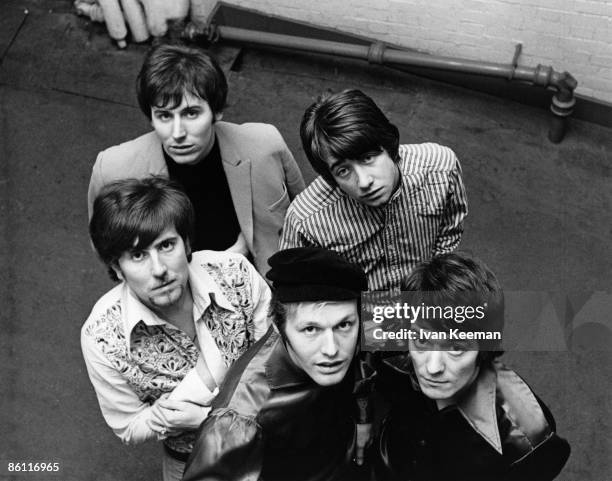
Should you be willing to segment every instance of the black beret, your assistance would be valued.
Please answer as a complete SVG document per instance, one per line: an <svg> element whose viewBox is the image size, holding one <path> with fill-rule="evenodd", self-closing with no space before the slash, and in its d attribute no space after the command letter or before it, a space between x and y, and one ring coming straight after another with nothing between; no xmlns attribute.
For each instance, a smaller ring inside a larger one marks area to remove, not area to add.
<svg viewBox="0 0 612 481"><path fill-rule="evenodd" d="M272 281L276 296L280 302L320 301L347 300L359 298L362 291L367 291L367 278L361 267L347 261L335 252L327 249L312 247L297 247L278 252L269 258L268 262L271 268L265 276Z"/></svg>

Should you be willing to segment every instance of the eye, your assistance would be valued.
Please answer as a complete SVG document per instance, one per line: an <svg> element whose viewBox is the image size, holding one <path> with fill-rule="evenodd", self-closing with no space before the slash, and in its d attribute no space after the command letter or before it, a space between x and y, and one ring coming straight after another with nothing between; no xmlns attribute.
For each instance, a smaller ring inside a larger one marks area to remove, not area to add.
<svg viewBox="0 0 612 481"><path fill-rule="evenodd" d="M335 174L333 174L337 177L343 178L348 176L350 172L350 171L348 168L344 167L340 167L335 170Z"/></svg>
<svg viewBox="0 0 612 481"><path fill-rule="evenodd" d="M449 346L448 353L456 357L460 356L467 350L467 346L464 345L459 343L454 343Z"/></svg>
<svg viewBox="0 0 612 481"><path fill-rule="evenodd" d="M416 348L422 350L424 350L428 345L428 340L424 338L420 337L418 337L413 341Z"/></svg>
<svg viewBox="0 0 612 481"><path fill-rule="evenodd" d="M159 250L163 252L167 252L172 251L176 244L176 240L172 239L168 239L170 240L165 240L159 244Z"/></svg>
<svg viewBox="0 0 612 481"><path fill-rule="evenodd" d="M185 117L189 119L194 119L198 117L200 113L199 110L193 109L195 110L187 110L185 113Z"/></svg>
<svg viewBox="0 0 612 481"><path fill-rule="evenodd" d="M301 330L301 332L308 335L312 335L318 332L318 328L317 327L312 325L310 325L303 327Z"/></svg>
<svg viewBox="0 0 612 481"><path fill-rule="evenodd" d="M140 262L145 259L146 253L143 251L132 251L130 254L130 260L134 261L135 262Z"/></svg>
<svg viewBox="0 0 612 481"><path fill-rule="evenodd" d="M343 331L349 331L352 327L354 323L353 321L348 321L348 320L340 323L336 326L338 330Z"/></svg>
<svg viewBox="0 0 612 481"><path fill-rule="evenodd" d="M155 114L155 118L161 121L169 121L172 117L170 113L166 111L156 111Z"/></svg>

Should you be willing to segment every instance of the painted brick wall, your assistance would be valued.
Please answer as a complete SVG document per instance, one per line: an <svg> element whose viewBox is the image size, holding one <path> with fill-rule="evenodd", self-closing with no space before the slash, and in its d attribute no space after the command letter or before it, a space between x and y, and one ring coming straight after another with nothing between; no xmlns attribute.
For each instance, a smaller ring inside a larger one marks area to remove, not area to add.
<svg viewBox="0 0 612 481"><path fill-rule="evenodd" d="M579 83L577 93L612 103L612 0L307 0L224 0L228 3L268 13L350 32L434 54L506 63L511 61L516 43L523 43L523 52L519 60L519 65L534 66L540 63L561 71L566 70L576 77ZM210 0L192 0L193 6L203 12L215 2Z"/></svg>

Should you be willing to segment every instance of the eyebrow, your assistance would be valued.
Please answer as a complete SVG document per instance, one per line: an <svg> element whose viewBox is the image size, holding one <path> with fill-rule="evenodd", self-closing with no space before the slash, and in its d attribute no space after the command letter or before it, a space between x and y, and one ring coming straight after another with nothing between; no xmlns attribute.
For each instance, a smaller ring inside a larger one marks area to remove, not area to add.
<svg viewBox="0 0 612 481"><path fill-rule="evenodd" d="M332 163L329 167L330 172L334 170L333 169L337 167L341 164L347 161L345 160L347 159L337 159L336 161Z"/></svg>
<svg viewBox="0 0 612 481"><path fill-rule="evenodd" d="M309 320L299 321L295 324L297 329L307 326L325 327L317 320L307 319ZM344 322L350 321L357 322L359 317L352 314L348 314L343 317L336 322L331 326L333 328Z"/></svg>
<svg viewBox="0 0 612 481"><path fill-rule="evenodd" d="M344 322L351 321L358 321L359 317L355 315L351 314L348 314L342 318L335 324L334 323L334 327Z"/></svg>
<svg viewBox="0 0 612 481"><path fill-rule="evenodd" d="M176 108L159 107L153 106L151 107L154 113L164 113L168 112L168 113L175 109ZM196 110L200 111L203 110L203 107L198 105L188 105L179 111L182 113L188 111L192 111Z"/></svg>
<svg viewBox="0 0 612 481"><path fill-rule="evenodd" d="M174 240L178 239L178 236L176 235L169 235L167 236L162 238L152 244L155 248L156 247L165 242Z"/></svg>

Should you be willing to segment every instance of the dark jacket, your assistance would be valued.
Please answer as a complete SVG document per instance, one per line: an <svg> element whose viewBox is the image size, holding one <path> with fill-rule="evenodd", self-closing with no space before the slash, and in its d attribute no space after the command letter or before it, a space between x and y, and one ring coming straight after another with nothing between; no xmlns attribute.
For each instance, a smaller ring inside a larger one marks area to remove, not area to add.
<svg viewBox="0 0 612 481"><path fill-rule="evenodd" d="M210 415L201 426L194 449L185 469L184 481L220 480L323 481L344 479L349 468L355 430L352 410L353 402L352 396L353 380L349 375L341 384L330 387L321 387L291 361L280 335L272 326L267 334L247 351L230 369Z"/></svg>
<svg viewBox="0 0 612 481"><path fill-rule="evenodd" d="M390 404L388 414L384 416L375 441L375 451L378 479L393 480L551 480L557 476L569 457L570 449L568 442L557 436L555 423L551 413L518 375L498 362L481 369L477 378L457 404L438 410L435 402L423 395L414 376L410 362L406 359L403 363L384 361L378 372L378 388Z"/></svg>

